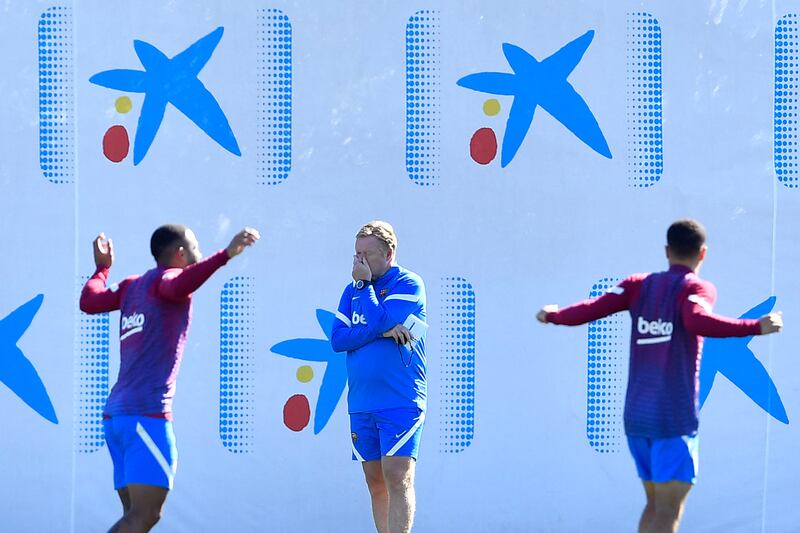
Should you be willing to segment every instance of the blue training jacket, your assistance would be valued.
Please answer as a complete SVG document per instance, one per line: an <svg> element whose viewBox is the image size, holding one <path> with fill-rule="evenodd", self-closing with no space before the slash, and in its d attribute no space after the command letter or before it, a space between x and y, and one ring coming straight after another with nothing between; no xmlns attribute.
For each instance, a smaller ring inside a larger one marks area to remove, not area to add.
<svg viewBox="0 0 800 533"><path fill-rule="evenodd" d="M383 333L402 323L412 314L426 322L426 300L424 284L420 276L400 266L393 266L385 274L362 289L357 289L354 282L345 288L337 310L331 337L332 348L338 352L347 351L348 391L348 413L376 412L381 410L404 407L416 407L425 411L427 395L425 339L420 340L413 351L389 338L382 337Z"/></svg>

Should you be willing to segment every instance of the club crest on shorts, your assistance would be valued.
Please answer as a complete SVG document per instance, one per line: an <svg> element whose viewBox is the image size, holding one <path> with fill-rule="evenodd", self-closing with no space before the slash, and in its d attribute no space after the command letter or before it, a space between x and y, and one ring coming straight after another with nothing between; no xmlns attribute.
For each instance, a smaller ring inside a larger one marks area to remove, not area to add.
<svg viewBox="0 0 800 533"><path fill-rule="evenodd" d="M352 442L355 444L357 442L358 438L357 433L353 432L351 432L351 436Z"/></svg>
<svg viewBox="0 0 800 533"><path fill-rule="evenodd" d="M380 291L379 296L382 298L386 296L388 292L388 288L385 288Z"/></svg>

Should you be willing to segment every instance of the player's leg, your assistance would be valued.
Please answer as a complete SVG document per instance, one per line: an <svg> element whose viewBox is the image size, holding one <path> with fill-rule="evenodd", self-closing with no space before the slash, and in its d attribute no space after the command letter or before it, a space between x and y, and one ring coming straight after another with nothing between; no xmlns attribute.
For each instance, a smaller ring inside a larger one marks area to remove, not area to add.
<svg viewBox="0 0 800 533"><path fill-rule="evenodd" d="M123 514L128 512L131 506L130 501L130 497L127 486L117 491L123 508Z"/></svg>
<svg viewBox="0 0 800 533"><path fill-rule="evenodd" d="M119 498L123 508L123 515L130 507L130 497L127 488L127 483L124 476L124 447L120 436L114 429L115 420L108 418L103 420L103 426L106 445L112 460L114 488L117 490Z"/></svg>
<svg viewBox="0 0 800 533"><path fill-rule="evenodd" d="M110 529L108 533L147 533L160 520L163 506L169 489L161 487L147 485L131 484L127 487L130 500L130 507L121 519Z"/></svg>
<svg viewBox="0 0 800 533"><path fill-rule="evenodd" d="M411 531L416 508L415 487L414 487L416 463L424 419L424 412L416 408L390 409L379 414L378 426L381 443L383 477L389 494L389 533L405 533Z"/></svg>
<svg viewBox="0 0 800 533"><path fill-rule="evenodd" d="M376 528L379 533L387 533L388 521L389 497L384 481L381 464L380 442L378 436L378 432L373 415L369 413L350 413L351 431L352 458L361 462L370 495L372 512Z"/></svg>
<svg viewBox="0 0 800 533"><path fill-rule="evenodd" d="M118 437L122 450L125 487L117 487L123 500L123 490L127 492L129 505L122 518L111 528L111 532L145 532L150 530L161 517L162 508L168 492L172 487L177 464L177 452L171 422L164 419L136 416L114 417Z"/></svg>
<svg viewBox="0 0 800 533"><path fill-rule="evenodd" d="M684 436L662 439L656 439L653 444L652 451L652 465L654 493L655 515L647 533L672 533L677 531L681 520L687 496L696 479L698 468L698 436Z"/></svg>
<svg viewBox="0 0 800 533"><path fill-rule="evenodd" d="M389 456L382 458L381 463L384 479L389 493L388 528L388 533L410 533L415 513L416 503L414 483L416 460L411 457L396 457Z"/></svg>
<svg viewBox="0 0 800 533"><path fill-rule="evenodd" d="M652 479L651 451L653 440L645 437L636 437L628 436L627 439L630 452L633 459L639 476L642 481L646 497L646 502L639 521L638 533L647 533L655 515L654 489Z"/></svg>
<svg viewBox="0 0 800 533"><path fill-rule="evenodd" d="M646 495L646 504L639 521L638 533L647 533L655 517L655 488L652 482L648 481L643 481L643 484Z"/></svg>
<svg viewBox="0 0 800 533"><path fill-rule="evenodd" d="M664 483L654 483L654 491L655 515L646 533L676 533L678 529L685 505L686 498L692 486L690 483L679 481L672 481Z"/></svg>
<svg viewBox="0 0 800 533"><path fill-rule="evenodd" d="M384 477L380 460L363 461L362 464L371 499L371 504L374 522L378 533L388 533L389 495L384 481Z"/></svg>

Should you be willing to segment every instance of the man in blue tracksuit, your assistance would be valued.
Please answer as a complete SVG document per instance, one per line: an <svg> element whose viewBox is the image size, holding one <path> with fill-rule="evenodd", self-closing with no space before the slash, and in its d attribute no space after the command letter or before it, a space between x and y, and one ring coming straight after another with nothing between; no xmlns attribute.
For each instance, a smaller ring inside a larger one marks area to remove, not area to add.
<svg viewBox="0 0 800 533"><path fill-rule="evenodd" d="M357 234L352 274L353 281L343 291L330 340L334 351L347 351L348 391L348 407L350 415L353 459L362 463L371 497L374 522L379 533L405 533L411 530L415 508L414 478L416 461L425 414L427 393L425 345L426 298L423 281L418 275L395 264L397 241L392 225L382 221L373 221L363 226Z"/></svg>

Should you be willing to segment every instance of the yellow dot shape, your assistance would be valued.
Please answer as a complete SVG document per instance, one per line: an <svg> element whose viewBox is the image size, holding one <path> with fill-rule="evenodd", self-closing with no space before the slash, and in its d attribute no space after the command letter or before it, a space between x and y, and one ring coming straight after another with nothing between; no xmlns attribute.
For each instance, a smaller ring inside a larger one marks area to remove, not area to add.
<svg viewBox="0 0 800 533"><path fill-rule="evenodd" d="M484 102L483 106L483 110L485 114L489 116L493 116L497 115L500 111L500 102L496 99L489 99Z"/></svg>
<svg viewBox="0 0 800 533"><path fill-rule="evenodd" d="M305 383L309 382L313 379L314 375L313 369L309 365L304 365L299 367L296 374L298 381Z"/></svg>
<svg viewBox="0 0 800 533"><path fill-rule="evenodd" d="M118 112L124 114L129 112L132 108L132 103L129 97L123 96L116 99L115 103L115 107Z"/></svg>

